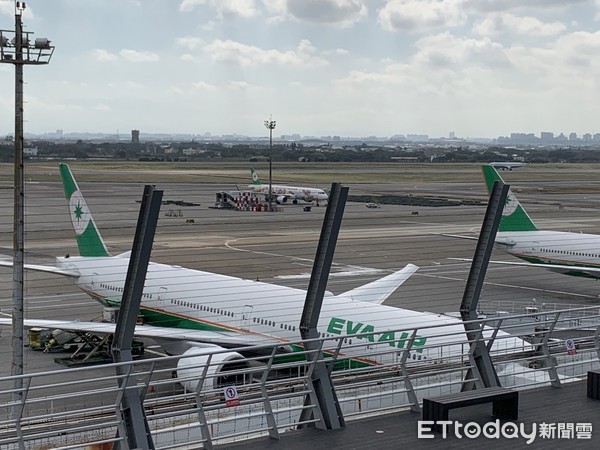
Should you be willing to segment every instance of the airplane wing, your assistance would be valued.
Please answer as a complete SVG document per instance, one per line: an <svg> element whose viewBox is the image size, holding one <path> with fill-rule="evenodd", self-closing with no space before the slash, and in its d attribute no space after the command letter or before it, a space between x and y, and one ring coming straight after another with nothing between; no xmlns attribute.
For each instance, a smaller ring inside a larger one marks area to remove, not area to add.
<svg viewBox="0 0 600 450"><path fill-rule="evenodd" d="M501 237L497 237L495 240L495 244L503 245L509 247L513 247L516 243L517 242L511 239ZM459 235L442 233L441 235L447 237L464 239L471 240L478 240L479 238L478 236L466 235Z"/></svg>
<svg viewBox="0 0 600 450"><path fill-rule="evenodd" d="M49 273L70 277L77 278L81 275L77 270L62 269L54 266L49 266L30 264L24 264L24 269L34 271ZM0 267L13 267L13 260L0 260Z"/></svg>
<svg viewBox="0 0 600 450"><path fill-rule="evenodd" d="M478 238L477 236L465 235L459 235L451 234L441 233L442 236L455 238L471 240L478 240Z"/></svg>
<svg viewBox="0 0 600 450"><path fill-rule="evenodd" d="M135 329L135 336L139 338L151 338L159 340L171 340L195 342L218 345L224 347L238 347L273 344L280 344L281 342L273 338L255 334L247 334L232 332L221 332L164 327L160 327L149 325L137 325ZM88 332L99 335L114 334L116 326L114 323L77 321L47 320L24 319L24 326L28 328L36 327L78 332ZM7 326L12 325L12 318L0 317L0 326Z"/></svg>
<svg viewBox="0 0 600 450"><path fill-rule="evenodd" d="M513 261L488 261L494 264L518 266L542 268L556 272L566 274L577 275L577 274L594 278L600 278L600 268L584 266L553 264L534 263ZM448 259L457 261L472 262L472 259L456 258L448 258Z"/></svg>
<svg viewBox="0 0 600 450"><path fill-rule="evenodd" d="M401 285L413 274L420 268L413 264L407 264L404 268L384 277L339 295L350 298L355 301L368 302L377 304L381 304Z"/></svg>

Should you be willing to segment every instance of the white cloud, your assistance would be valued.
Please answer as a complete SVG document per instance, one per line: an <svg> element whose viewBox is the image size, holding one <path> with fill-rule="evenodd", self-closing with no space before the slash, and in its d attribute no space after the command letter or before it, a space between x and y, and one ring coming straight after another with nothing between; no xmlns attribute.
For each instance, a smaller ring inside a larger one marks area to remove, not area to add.
<svg viewBox="0 0 600 450"><path fill-rule="evenodd" d="M231 81L227 84L227 88L232 90L243 91L248 89L252 86L250 84L244 81Z"/></svg>
<svg viewBox="0 0 600 450"><path fill-rule="evenodd" d="M208 91L213 91L217 89L214 85L207 83L203 81L200 81L192 83L192 86L196 89Z"/></svg>
<svg viewBox="0 0 600 450"><path fill-rule="evenodd" d="M180 88L175 86L170 86L166 89L166 93L169 95L183 95L187 92Z"/></svg>
<svg viewBox="0 0 600 450"><path fill-rule="evenodd" d="M551 108L558 114L563 103L576 103L587 104L586 97L597 89L597 79L600 72L600 60L596 57L600 52L600 33L578 32L568 34L542 47L534 47L519 45L505 47L487 37L482 39L466 39L447 32L417 40L416 51L407 62L390 64L380 71L350 71L347 76L336 81L335 86L349 98L371 97L392 98L399 102L422 102L435 100L439 102L470 102L502 105L507 112L511 104L518 109L527 104L527 111Z"/></svg>
<svg viewBox="0 0 600 450"><path fill-rule="evenodd" d="M14 1L12 0L0 0L0 15L4 15L15 18L14 17L15 11Z"/></svg>
<svg viewBox="0 0 600 450"><path fill-rule="evenodd" d="M94 49L91 53L93 58L100 62L112 62L117 60L120 58L132 62L151 62L159 60L159 56L153 52L143 51L139 51L128 49L123 49L118 52L118 54L115 54L103 49Z"/></svg>
<svg viewBox="0 0 600 450"><path fill-rule="evenodd" d="M99 111L109 111L111 110L110 106L100 103L102 104L99 104L95 105L93 109Z"/></svg>
<svg viewBox="0 0 600 450"><path fill-rule="evenodd" d="M472 10L481 12L504 11L519 9L539 10L540 9L564 9L579 3L587 3L589 0L512 0L464 0L465 6Z"/></svg>
<svg viewBox="0 0 600 450"><path fill-rule="evenodd" d="M92 55L97 61L102 62L108 62L117 60L118 58L117 56L103 49L96 49L92 50Z"/></svg>
<svg viewBox="0 0 600 450"><path fill-rule="evenodd" d="M136 126L145 130L233 132L255 135L266 111L281 117L281 133L360 135L424 132L467 134L492 137L518 130L527 131L577 129L598 132L599 103L596 99L600 74L600 48L593 20L600 10L600 0L255 0L251 1L178 0L102 2L62 0L69 8L57 8L54 2L34 2L36 18L24 24L52 38L57 50L50 70L36 71L26 91L28 99L45 99L28 103L28 127L33 132L64 128L121 129L135 117ZM0 104L0 133L6 133L14 112L11 92L0 92L0 96L11 100ZM14 8L13 0L0 0L1 28L12 29ZM13 67L1 64L0 75L9 86L13 80ZM174 32L156 42L157 25ZM79 109L50 110L64 104L78 105ZM107 32L107 19L112 20L117 33ZM112 108L109 113L93 110L95 105ZM144 77L150 64L153 77ZM145 86L132 85L129 80L136 80Z"/></svg>
<svg viewBox="0 0 600 450"><path fill-rule="evenodd" d="M0 0L0 16L4 15L9 16L14 19L15 15L15 2L12 0ZM24 23L28 20L31 20L35 18L34 10L32 9L30 4L26 1L26 8L22 13L22 17Z"/></svg>
<svg viewBox="0 0 600 450"><path fill-rule="evenodd" d="M309 67L322 66L328 64L325 60L317 56L311 55L315 50L309 40L302 40L295 51L283 51L272 49L262 49L258 47L244 44L230 40L216 40L205 46L204 50L209 53L210 57L215 61L233 63L242 66L251 66L271 64L290 66L304 66Z"/></svg>
<svg viewBox="0 0 600 450"><path fill-rule="evenodd" d="M300 21L336 25L342 27L348 27L365 18L368 12L365 0L285 0L283 1L273 1L269 3L270 9L285 17L291 17Z"/></svg>
<svg viewBox="0 0 600 450"><path fill-rule="evenodd" d="M187 37L177 38L175 41L177 45L185 48L189 50L194 50L200 47L205 44L204 40L200 38L189 36L185 36Z"/></svg>
<svg viewBox="0 0 600 450"><path fill-rule="evenodd" d="M255 0L183 0L180 5L179 10L182 12L189 12L201 6L208 6L216 10L219 18L226 19L236 18L238 17L246 19L254 17L259 14Z"/></svg>
<svg viewBox="0 0 600 450"><path fill-rule="evenodd" d="M520 35L543 36L550 36L562 33L567 29L566 25L560 22L545 23L533 17L520 17L507 13L495 13L489 15L474 25L473 30L476 34L483 35L495 35L505 33L515 33Z"/></svg>
<svg viewBox="0 0 600 450"><path fill-rule="evenodd" d="M462 25L466 21L467 16L463 9L464 0L389 0L383 8L378 11L378 21L385 30L392 31L406 30L411 31L435 28L454 27Z"/></svg>
<svg viewBox="0 0 600 450"><path fill-rule="evenodd" d="M145 51L139 51L128 49L123 49L119 51L119 55L124 59L131 62L151 62L158 61L159 57L156 53Z"/></svg>
<svg viewBox="0 0 600 450"><path fill-rule="evenodd" d="M179 10L183 12L187 12L192 10L199 6L203 6L203 5L207 4L207 0L182 0L180 6L179 5Z"/></svg>

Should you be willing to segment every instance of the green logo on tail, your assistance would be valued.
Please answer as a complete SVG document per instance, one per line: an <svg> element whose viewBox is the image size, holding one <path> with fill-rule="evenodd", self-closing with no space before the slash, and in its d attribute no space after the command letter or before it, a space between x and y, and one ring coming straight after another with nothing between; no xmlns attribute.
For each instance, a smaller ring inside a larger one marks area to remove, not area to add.
<svg viewBox="0 0 600 450"><path fill-rule="evenodd" d="M250 170L251 172L252 184L256 185L260 185L262 184L256 172L252 167Z"/></svg>
<svg viewBox="0 0 600 450"><path fill-rule="evenodd" d="M537 231L536 226L511 190L509 190L504 207L498 231L502 232L511 231ZM490 165L483 165L482 169L485 179L488 193L491 193L495 181L504 182L494 167Z"/></svg>
<svg viewBox="0 0 600 450"><path fill-rule="evenodd" d="M97 229L93 219L85 201L69 168L66 164L60 164L59 168L65 193L65 196L69 203L69 210L72 224L75 232L80 255L87 257L105 257L110 255Z"/></svg>
<svg viewBox="0 0 600 450"><path fill-rule="evenodd" d="M69 200L69 204L72 224L76 234L78 236L82 235L87 228L91 220L91 216L81 192L77 190L74 192Z"/></svg>

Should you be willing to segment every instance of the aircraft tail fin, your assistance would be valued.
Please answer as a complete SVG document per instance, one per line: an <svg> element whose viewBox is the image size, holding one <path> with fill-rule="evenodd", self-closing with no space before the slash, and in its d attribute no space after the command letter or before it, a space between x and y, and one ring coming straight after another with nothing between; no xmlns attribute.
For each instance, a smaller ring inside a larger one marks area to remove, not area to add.
<svg viewBox="0 0 600 450"><path fill-rule="evenodd" d="M538 229L525 210L510 189L505 203L498 231L502 232L511 231L534 231ZM495 168L490 165L483 165L482 169L485 179L488 192L490 194L495 181L499 181L504 182Z"/></svg>
<svg viewBox="0 0 600 450"><path fill-rule="evenodd" d="M254 185L260 185L262 184L260 179L257 174L257 173L254 168L250 168L252 183Z"/></svg>
<svg viewBox="0 0 600 450"><path fill-rule="evenodd" d="M70 217L75 233L80 255L87 257L101 257L110 256L105 244L98 230L81 192L68 165L64 164L60 164L59 168L66 198L69 204Z"/></svg>
<svg viewBox="0 0 600 450"><path fill-rule="evenodd" d="M339 295L345 297L350 298L355 301L368 302L370 303L381 304L402 284L413 274L417 271L419 267L412 264L408 264L402 269L384 277Z"/></svg>

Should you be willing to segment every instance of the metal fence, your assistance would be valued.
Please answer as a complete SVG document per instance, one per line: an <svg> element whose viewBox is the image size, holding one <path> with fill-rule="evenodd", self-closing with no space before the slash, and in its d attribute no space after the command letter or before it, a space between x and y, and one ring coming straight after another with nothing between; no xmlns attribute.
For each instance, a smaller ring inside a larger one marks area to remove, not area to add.
<svg viewBox="0 0 600 450"><path fill-rule="evenodd" d="M283 431L297 427L324 426L312 379L316 363L325 363L331 375L342 412L347 419L405 409L419 410L423 397L459 391L467 373L472 373L476 384L478 377L471 350L479 339L492 348L491 354L502 385L522 389L551 385L556 386L585 377L588 370L599 367L600 351L600 325L573 322L574 315L600 321L600 314L597 307L548 311L542 316L536 313L487 318L477 321L481 331L474 341L467 342L464 333L446 332L443 326L396 331L396 335L435 334L443 338L417 352L409 344L402 347L368 343L356 336L342 336L317 339L318 350L283 353L281 347L261 346L222 350L204 348L181 356L145 357L124 366L119 377L114 363L33 373L21 376L23 388L19 397L15 397L15 377L0 377L0 448L7 449L60 448L98 448L116 442L127 449L120 403L125 389L133 389L141 396L155 447L161 449L194 448L265 435L278 438ZM521 327L523 322L531 324L532 333L519 339L497 331L510 332ZM302 350L302 340L288 345ZM244 359L230 357L235 353L244 354Z"/></svg>

